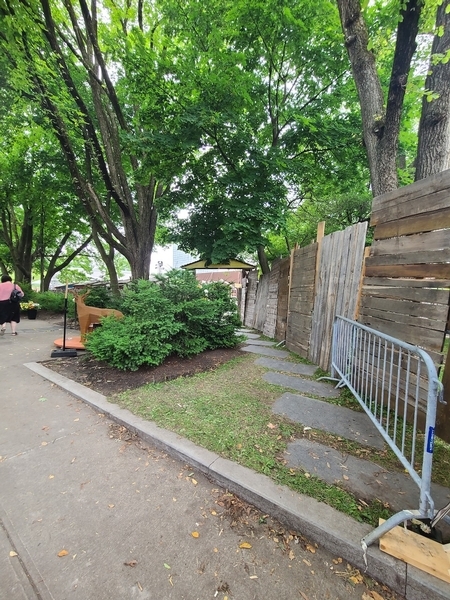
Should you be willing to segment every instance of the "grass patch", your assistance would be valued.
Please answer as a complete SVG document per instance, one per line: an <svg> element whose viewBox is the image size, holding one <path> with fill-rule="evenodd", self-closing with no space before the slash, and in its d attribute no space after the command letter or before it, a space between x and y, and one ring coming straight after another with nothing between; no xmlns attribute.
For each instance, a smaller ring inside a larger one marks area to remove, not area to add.
<svg viewBox="0 0 450 600"><path fill-rule="evenodd" d="M180 435L217 454L270 477L276 482L321 501L356 519L377 527L379 518L386 519L393 513L378 500L367 504L335 485L330 485L302 470L289 468L283 456L289 441L305 437L356 457L370 460L390 471L404 472L403 466L386 444L383 450L369 449L354 442L324 431L312 430L305 432L302 424L294 423L282 416L272 414L272 404L287 389L266 382L261 378L268 369L255 364L255 356L247 355L233 360L213 371L186 378L181 378L160 384L152 384L114 396L111 400L134 413ZM445 486L449 486L450 446L436 438L433 465L433 481ZM326 400L331 403L358 411L363 410L350 391L344 387L339 397ZM415 456L421 459L424 436L419 434ZM291 353L292 362L309 362ZM410 444L412 429L408 425L406 447ZM313 379L328 375L319 370ZM420 472L420 463L415 467Z"/></svg>
<svg viewBox="0 0 450 600"><path fill-rule="evenodd" d="M264 382L262 376L266 369L255 364L253 356L246 356L231 361L214 371L187 378L182 378L161 384L150 384L138 389L115 396L112 400L147 420L152 420L160 426L175 432L199 445L224 457L269 476L276 482L326 503L358 520L377 526L379 517L386 518L392 513L379 502L373 502L368 505L341 488L326 483L308 473L287 467L283 455L289 441L303 436L303 426L271 412L272 403L280 396L280 388ZM361 448L355 443L349 442L322 432L309 431L307 436L360 456Z"/></svg>

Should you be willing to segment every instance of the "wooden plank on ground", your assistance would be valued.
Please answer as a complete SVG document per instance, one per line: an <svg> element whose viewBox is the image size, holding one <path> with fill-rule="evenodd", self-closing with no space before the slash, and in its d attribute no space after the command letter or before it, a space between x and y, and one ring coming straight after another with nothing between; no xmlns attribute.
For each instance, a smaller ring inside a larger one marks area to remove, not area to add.
<svg viewBox="0 0 450 600"><path fill-rule="evenodd" d="M381 537L379 543L380 550L438 578L443 581L450 583L450 544L444 545L420 535L405 528L399 526L394 528L386 534ZM380 523L385 522L380 518Z"/></svg>

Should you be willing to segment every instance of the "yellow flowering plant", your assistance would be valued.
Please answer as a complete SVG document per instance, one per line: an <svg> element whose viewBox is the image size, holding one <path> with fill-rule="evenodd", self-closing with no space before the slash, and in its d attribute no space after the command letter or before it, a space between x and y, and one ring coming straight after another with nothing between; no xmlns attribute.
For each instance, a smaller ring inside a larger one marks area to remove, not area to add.
<svg viewBox="0 0 450 600"><path fill-rule="evenodd" d="M39 309L40 307L40 305L39 304L32 301L27 301L29 302L21 302L20 305L21 310L27 311L28 310Z"/></svg>

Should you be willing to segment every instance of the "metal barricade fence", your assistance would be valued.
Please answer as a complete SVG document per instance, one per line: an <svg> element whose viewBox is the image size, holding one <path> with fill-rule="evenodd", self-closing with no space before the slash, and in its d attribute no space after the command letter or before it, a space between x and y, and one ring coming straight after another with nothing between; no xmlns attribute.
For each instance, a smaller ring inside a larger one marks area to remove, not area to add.
<svg viewBox="0 0 450 600"><path fill-rule="evenodd" d="M368 546L395 526L409 519L433 518L435 511L430 489L437 403L442 393L442 385L438 378L435 366L430 356L421 349L341 316L337 316L334 323L332 351L331 379L338 381L337 387L348 387L383 437L420 489L420 505L418 510L404 510L391 517L362 540L364 553ZM424 412L426 416L423 453L420 471L417 470L418 438L423 436L418 429L419 411Z"/></svg>

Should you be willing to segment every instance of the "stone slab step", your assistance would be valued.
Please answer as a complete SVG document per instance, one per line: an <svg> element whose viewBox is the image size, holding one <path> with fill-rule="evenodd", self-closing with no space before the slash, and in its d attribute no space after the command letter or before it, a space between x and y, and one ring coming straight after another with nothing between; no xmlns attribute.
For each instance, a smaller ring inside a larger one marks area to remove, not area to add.
<svg viewBox="0 0 450 600"><path fill-rule="evenodd" d="M380 466L370 461L355 457L307 439L301 439L289 444L285 456L291 468L300 468L330 484L339 483L340 486L366 502L377 499L390 505L395 512L405 509L419 509L419 489L410 476L406 474L395 472L388 472ZM447 504L450 495L450 489L432 483L431 494L437 509Z"/></svg>
<svg viewBox="0 0 450 600"><path fill-rule="evenodd" d="M356 441L360 444L378 449L384 449L384 439L365 413L338 406L322 401L287 392L275 402L272 409L274 413L284 415L292 421L302 423L303 425L329 432L349 440Z"/></svg>
<svg viewBox="0 0 450 600"><path fill-rule="evenodd" d="M264 380L270 383L299 391L303 393L326 398L335 398L339 397L340 392L327 383L303 379L300 377L273 372L268 372L263 375Z"/></svg>
<svg viewBox="0 0 450 600"><path fill-rule="evenodd" d="M254 362L258 365L277 371L293 373L306 376L312 376L316 371L318 367L314 365L309 365L301 363L292 363L280 360L276 360L269 358L264 357L260 357Z"/></svg>
<svg viewBox="0 0 450 600"><path fill-rule="evenodd" d="M248 339L256 339L260 338L260 335L255 333L250 332L243 330L239 330L235 332L237 333L235 334L244 336Z"/></svg>
<svg viewBox="0 0 450 600"><path fill-rule="evenodd" d="M276 344L276 342L266 341L267 340L262 340L251 338L251 340L250 342L252 345L270 347L274 347Z"/></svg>
<svg viewBox="0 0 450 600"><path fill-rule="evenodd" d="M289 358L289 352L275 349L271 347L253 345L249 345L241 348L242 351L268 356L280 358Z"/></svg>

